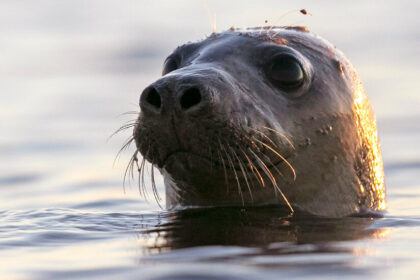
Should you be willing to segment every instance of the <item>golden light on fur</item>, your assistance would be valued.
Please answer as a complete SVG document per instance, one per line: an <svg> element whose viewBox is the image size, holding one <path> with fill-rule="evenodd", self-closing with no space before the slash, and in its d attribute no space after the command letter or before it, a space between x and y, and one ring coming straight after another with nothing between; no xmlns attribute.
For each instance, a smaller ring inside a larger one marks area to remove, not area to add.
<svg viewBox="0 0 420 280"><path fill-rule="evenodd" d="M357 77L354 77L356 86L353 90L355 95L354 104L354 109L356 116L356 123L358 136L361 138L362 145L368 146L367 153L365 156L364 160L367 161L367 166L372 169L370 181L370 186L364 186L360 183L360 189L362 193L366 192L372 197L370 206L375 209L380 210L386 210L385 188L383 166L376 124L376 120L372 110L368 107L370 106L364 91L363 85ZM379 197L376 199L373 197Z"/></svg>

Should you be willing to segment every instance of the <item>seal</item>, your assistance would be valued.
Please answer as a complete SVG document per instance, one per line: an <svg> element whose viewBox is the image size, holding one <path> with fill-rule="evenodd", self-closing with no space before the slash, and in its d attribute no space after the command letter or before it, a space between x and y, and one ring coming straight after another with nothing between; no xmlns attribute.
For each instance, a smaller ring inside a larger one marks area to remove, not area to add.
<svg viewBox="0 0 420 280"><path fill-rule="evenodd" d="M311 33L304 27L265 27L239 30L232 28L224 32L213 34L201 41L180 46L165 60L161 78L145 88L140 97L140 112L134 128L133 137L137 147L134 160L140 152L143 156L142 168L146 160L159 169L164 178L167 207L182 206L287 205L292 212L297 208L316 215L336 217L345 216L369 210L384 210L386 206L383 166L374 113L354 68L341 52L325 40Z"/></svg>

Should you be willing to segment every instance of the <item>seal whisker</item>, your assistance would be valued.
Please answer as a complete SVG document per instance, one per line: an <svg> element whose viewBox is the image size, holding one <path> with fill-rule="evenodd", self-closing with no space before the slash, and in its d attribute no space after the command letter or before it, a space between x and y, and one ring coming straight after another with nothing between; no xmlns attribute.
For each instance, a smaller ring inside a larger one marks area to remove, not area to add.
<svg viewBox="0 0 420 280"><path fill-rule="evenodd" d="M260 130L249 127L249 129L253 130L254 131L259 134L265 138L271 143L275 146L277 147L277 145L271 138L261 131Z"/></svg>
<svg viewBox="0 0 420 280"><path fill-rule="evenodd" d="M262 169L264 171L271 181L274 187L278 190L282 197L285 202L291 211L292 214L294 212L294 210L290 203L284 194L281 190L276 181L274 177L268 168L260 158L250 149L250 151L254 156Z"/></svg>
<svg viewBox="0 0 420 280"><path fill-rule="evenodd" d="M122 113L117 116L121 116L128 115L134 114L132 115L137 115L140 113L137 111L129 111Z"/></svg>
<svg viewBox="0 0 420 280"><path fill-rule="evenodd" d="M113 162L113 166L115 166L115 164L118 159L123 151L127 149L132 143L134 139L134 136L130 136L123 145L117 153L115 157Z"/></svg>
<svg viewBox="0 0 420 280"><path fill-rule="evenodd" d="M136 151L131 157L128 164L127 165L125 169L123 180L123 184L124 194L125 192L125 185L127 181L127 174L129 179L130 175L130 168L132 171L132 169L134 162L134 161L137 156L137 149Z"/></svg>
<svg viewBox="0 0 420 280"><path fill-rule="evenodd" d="M256 141L260 143L271 151L286 163L286 164L290 169L292 172L294 180L296 180L296 173L293 167L287 160L287 159L280 154L270 146L263 142L257 139L255 139Z"/></svg>
<svg viewBox="0 0 420 280"><path fill-rule="evenodd" d="M117 156L122 152L129 147L131 143L134 139L134 136L129 136L123 145L120 149L117 154Z"/></svg>
<svg viewBox="0 0 420 280"><path fill-rule="evenodd" d="M146 167L146 158L149 154L150 148L151 143L150 142L146 151L145 150L145 155L143 155L141 163L139 169L138 167L139 179L139 183L138 181L139 187L139 193L147 202L148 200L148 195L147 188L146 188L144 175Z"/></svg>
<svg viewBox="0 0 420 280"><path fill-rule="evenodd" d="M138 161L137 154L137 150L134 154L134 158L130 169L129 172L129 177L131 177L131 180L135 181L134 180L134 168L135 163L139 162Z"/></svg>
<svg viewBox="0 0 420 280"><path fill-rule="evenodd" d="M261 175L258 170L252 163L247 154L241 149L242 152L246 159L247 159L250 169L253 173L257 180L261 182L261 186L264 187L265 187L265 183Z"/></svg>
<svg viewBox="0 0 420 280"><path fill-rule="evenodd" d="M136 162L138 170L138 188L140 196L144 198L147 202L148 201L147 188L145 187L144 172L146 161L145 157L143 157L141 161L140 166L137 160Z"/></svg>
<svg viewBox="0 0 420 280"><path fill-rule="evenodd" d="M235 177L238 187L238 191L241 198L242 204L245 205L240 182L238 176L233 162L231 157L230 157L228 152L227 151L222 144L221 147L224 151L227 157L228 162L229 160L229 165L230 165ZM229 144L228 145L230 148Z"/></svg>
<svg viewBox="0 0 420 280"><path fill-rule="evenodd" d="M141 176L140 178L141 172L141 162L139 166L138 160L136 161L135 162L137 167L138 175L138 188L140 196L142 196L141 181ZM142 161L142 163L144 159L143 157ZM138 154L138 149L137 152Z"/></svg>
<svg viewBox="0 0 420 280"><path fill-rule="evenodd" d="M262 153L260 147L254 142L253 138L247 137L249 136L244 135L245 138L249 140L252 145L253 146L254 146L257 151ZM264 183L264 181L261 175L258 170L259 169L254 166L255 171L257 172L259 177L261 178L263 188L265 186ZM248 157L249 162L251 163L251 162ZM246 154L245 151L244 154ZM250 148L249 149L252 151Z"/></svg>
<svg viewBox="0 0 420 280"><path fill-rule="evenodd" d="M210 172L212 175L213 171L213 166L214 162L213 161L213 153L211 145L208 145L209 149L210 159Z"/></svg>
<svg viewBox="0 0 420 280"><path fill-rule="evenodd" d="M152 162L151 167L151 180L153 193L156 201L158 205L161 209L163 209L162 205L160 203L161 199L157 190L156 185L154 174L154 165Z"/></svg>
<svg viewBox="0 0 420 280"><path fill-rule="evenodd" d="M234 150L230 147L229 147L233 154L236 158L238 162L240 168L244 177L246 184L250 194L251 199L252 203L254 200L251 188L248 182L248 178L247 180L248 174L245 170L243 166L241 161Z"/></svg>
<svg viewBox="0 0 420 280"><path fill-rule="evenodd" d="M129 120L123 123L123 127L125 125L131 124L135 124L139 122L139 121L136 117L136 119Z"/></svg>
<svg viewBox="0 0 420 280"><path fill-rule="evenodd" d="M144 174L144 170L146 162L146 160L144 156L143 158L140 165L139 172L139 187L140 195L141 193L147 202L148 199L147 189L145 186Z"/></svg>
<svg viewBox="0 0 420 280"><path fill-rule="evenodd" d="M274 169L279 175L279 176L283 178L284 176L282 172L280 172L280 171L276 166L271 160L268 156L264 155L268 164L270 165L270 168Z"/></svg>
<svg viewBox="0 0 420 280"><path fill-rule="evenodd" d="M258 164L264 172L268 176L270 180L273 184L273 185L277 185L275 178L272 174L269 169L261 158L254 152L250 149L249 150L253 156L254 156L257 161Z"/></svg>
<svg viewBox="0 0 420 280"><path fill-rule="evenodd" d="M112 138L114 136L118 133L127 129L135 126L138 123L131 123L123 125L120 127L109 136L108 139Z"/></svg>
<svg viewBox="0 0 420 280"><path fill-rule="evenodd" d="M249 137L245 134L243 135L251 144L251 145L255 147L258 151L260 150L258 146L255 142L253 138Z"/></svg>
<svg viewBox="0 0 420 280"><path fill-rule="evenodd" d="M125 123L110 135L107 139L108 142L112 137L121 132L132 127L136 127L134 126L138 125L138 120L131 120Z"/></svg>
<svg viewBox="0 0 420 280"><path fill-rule="evenodd" d="M110 137L111 137L116 134L131 127L133 127L139 123L136 121L134 122L130 123L132 122L123 125L114 132Z"/></svg>
<svg viewBox="0 0 420 280"><path fill-rule="evenodd" d="M268 162L277 172L282 178L283 176L283 175L278 169L268 156L261 152L260 148L255 143L251 138L247 137L246 138L251 141L251 144L253 144L257 150L259 152L266 157ZM257 140L259 139L253 139L255 140L265 145L267 145L261 141ZM259 175L261 179L262 177L259 173L257 168L254 169L258 172L258 176ZM270 140L272 140L267 136L265 137ZM250 163L249 157L248 160ZM257 130L256 130L256 131L260 132ZM264 186L264 184L261 185Z"/></svg>
<svg viewBox="0 0 420 280"><path fill-rule="evenodd" d="M229 186L227 178L227 171L225 163L223 158L220 152L220 150L217 151L220 159L222 163L224 173L224 177L226 186L226 190L228 193ZM220 141L219 137L218 139L217 137L219 144L220 148L222 147Z"/></svg>
<svg viewBox="0 0 420 280"><path fill-rule="evenodd" d="M274 129L267 127L264 126L264 128L275 133L284 139L285 139L288 144L295 150L295 147L289 138L285 135Z"/></svg>
<svg viewBox="0 0 420 280"><path fill-rule="evenodd" d="M267 164L268 165L270 166L270 169L274 169L280 177L284 178L284 174L280 171L270 158L269 156L262 154L263 155L260 155L264 157Z"/></svg>

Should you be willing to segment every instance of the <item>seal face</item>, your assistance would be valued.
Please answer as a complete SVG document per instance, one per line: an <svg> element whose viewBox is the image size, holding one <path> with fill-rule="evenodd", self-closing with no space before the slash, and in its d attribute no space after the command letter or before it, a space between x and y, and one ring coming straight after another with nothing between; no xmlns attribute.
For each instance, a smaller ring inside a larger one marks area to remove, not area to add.
<svg viewBox="0 0 420 280"><path fill-rule="evenodd" d="M297 207L314 214L332 216L344 216L368 209L385 210L385 196L383 168L374 114L358 77L349 61L329 43L299 27L279 28L265 29L230 30L213 35L200 42L187 44L179 47L165 60L162 77L143 90L140 99L141 110L134 131L134 137L138 151L164 175L167 206L188 205L205 206L287 204L292 211Z"/></svg>

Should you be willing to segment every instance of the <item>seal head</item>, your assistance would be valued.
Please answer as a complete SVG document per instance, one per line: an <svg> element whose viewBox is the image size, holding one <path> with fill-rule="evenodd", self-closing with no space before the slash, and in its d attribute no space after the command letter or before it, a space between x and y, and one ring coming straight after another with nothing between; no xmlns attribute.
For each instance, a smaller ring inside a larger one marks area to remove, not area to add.
<svg viewBox="0 0 420 280"><path fill-rule="evenodd" d="M197 43L190 43L179 47L166 59L163 69L163 76L145 89L140 98L141 109L134 132L137 150L164 175L167 206L202 206L287 204L292 211L297 207L313 214L329 216L345 216L365 210L383 210L385 205L384 175L374 114L355 70L343 54L326 41L298 27L268 29L229 30L209 37Z"/></svg>

